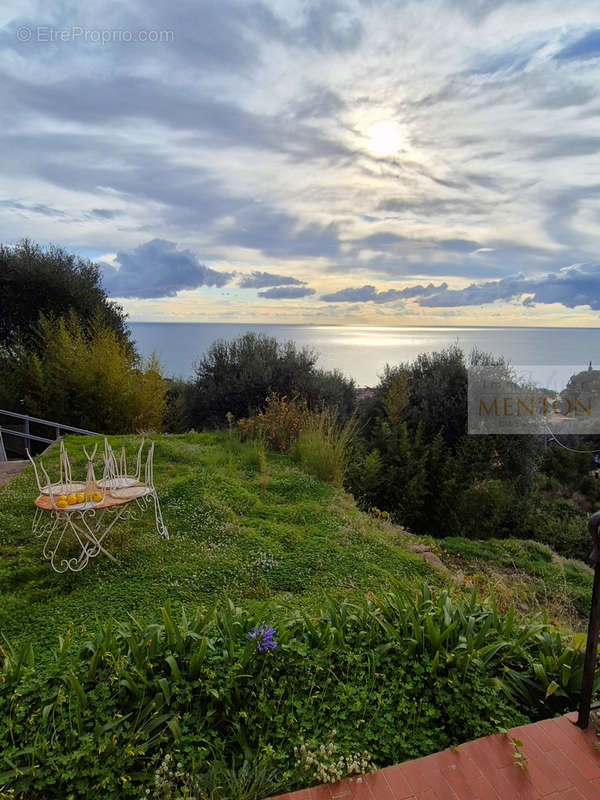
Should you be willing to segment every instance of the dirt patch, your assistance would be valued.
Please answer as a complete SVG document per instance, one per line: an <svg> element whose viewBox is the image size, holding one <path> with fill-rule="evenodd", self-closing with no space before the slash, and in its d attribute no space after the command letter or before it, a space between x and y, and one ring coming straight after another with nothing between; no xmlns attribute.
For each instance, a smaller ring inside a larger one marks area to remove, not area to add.
<svg viewBox="0 0 600 800"><path fill-rule="evenodd" d="M2 486L14 477L19 474L28 466L29 462L27 461L9 461L7 462L0 463L0 486Z"/></svg>

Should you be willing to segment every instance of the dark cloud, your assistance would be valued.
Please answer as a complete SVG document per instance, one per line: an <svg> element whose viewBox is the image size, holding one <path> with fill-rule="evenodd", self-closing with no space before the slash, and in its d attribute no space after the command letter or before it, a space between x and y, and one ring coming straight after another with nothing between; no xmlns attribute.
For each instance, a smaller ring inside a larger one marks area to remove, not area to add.
<svg viewBox="0 0 600 800"><path fill-rule="evenodd" d="M23 203L18 201L8 200L2 200L0 203L0 207L12 211L24 212L32 214L38 214L43 216L56 217L67 217L64 211L38 203Z"/></svg>
<svg viewBox="0 0 600 800"><path fill-rule="evenodd" d="M600 29L594 29L564 48L555 54L554 58L558 60L586 60L600 57Z"/></svg>
<svg viewBox="0 0 600 800"><path fill-rule="evenodd" d="M349 158L353 152L340 141L331 138L311 125L280 114L259 114L245 109L235 102L223 99L205 89L162 82L138 75L119 75L112 73L96 75L74 75L41 85L15 76L3 78L4 104L16 115L27 116L32 108L54 119L93 125L112 123L117 120L148 120L188 134L182 141L189 146L207 146L218 148L240 147L286 153L294 159Z"/></svg>
<svg viewBox="0 0 600 800"><path fill-rule="evenodd" d="M419 306L433 308L454 308L489 304L498 301L511 301L529 294L523 304L528 307L538 304L560 304L569 308L588 306L594 310L600 310L600 263L575 264L537 278L529 278L522 274L513 275L499 280L472 284L462 289L449 289L447 283L411 286L403 289L379 291L371 284L358 288L348 288L320 297L324 302L365 302L386 303L409 298L415 298Z"/></svg>
<svg viewBox="0 0 600 800"><path fill-rule="evenodd" d="M120 215L122 212L117 211L109 209L99 208L101 209L92 209L89 215L105 219L112 219Z"/></svg>
<svg viewBox="0 0 600 800"><path fill-rule="evenodd" d="M273 299L290 299L299 298L315 294L315 289L308 287L282 286L268 289L257 293L261 298Z"/></svg>
<svg viewBox="0 0 600 800"><path fill-rule="evenodd" d="M232 279L233 273L219 272L199 263L197 258L190 250L179 250L174 242L159 239L155 239L137 247L133 252L117 252L117 260L120 266L119 270L106 266L104 270L104 285L110 295L118 297L156 298L174 296L181 290L192 289L202 286L223 286Z"/></svg>
<svg viewBox="0 0 600 800"><path fill-rule="evenodd" d="M598 92L597 88L581 84L565 83L565 85L551 88L539 96L536 102L537 108L550 109L558 109L587 104L597 96Z"/></svg>
<svg viewBox="0 0 600 800"><path fill-rule="evenodd" d="M495 281L473 284L463 289L455 290L446 288L417 301L421 306L439 308L480 305L491 303L499 300L506 301L518 298L525 294L532 295L526 301L525 305L558 303L569 308L588 306L594 310L600 310L600 263L575 264L561 269L558 273L548 274L539 278L527 278L522 274Z"/></svg>
<svg viewBox="0 0 600 800"><path fill-rule="evenodd" d="M239 283L240 288L258 288L293 285L303 285L305 282L293 277L280 275L266 272L255 271L248 275L244 276Z"/></svg>
<svg viewBox="0 0 600 800"><path fill-rule="evenodd" d="M469 253L474 251L481 247L481 245L475 241L462 239L446 239L438 242L439 247L452 252L463 253Z"/></svg>
<svg viewBox="0 0 600 800"><path fill-rule="evenodd" d="M600 136L569 134L558 135L552 134L546 137L541 136L524 138L522 144L529 147L528 158L539 159L551 159L595 154L600 151Z"/></svg>
<svg viewBox="0 0 600 800"><path fill-rule="evenodd" d="M321 300L327 302L373 302L377 304L389 303L397 300L431 294L447 288L447 284L443 283L438 286L430 283L428 286L417 285L399 290L392 289L383 291L377 291L373 285L365 285L361 287L353 288L348 288L332 293L321 296Z"/></svg>
<svg viewBox="0 0 600 800"><path fill-rule="evenodd" d="M259 250L263 254L276 258L287 257L333 257L339 252L340 244L337 224L330 224L325 226L314 223L302 226L299 219L261 204L255 204L236 214L234 226L223 234L229 243L237 246Z"/></svg>
<svg viewBox="0 0 600 800"><path fill-rule="evenodd" d="M331 118L345 109L348 106L341 96L327 87L321 86L312 88L302 97L294 101L289 110L296 120L309 119Z"/></svg>
<svg viewBox="0 0 600 800"><path fill-rule="evenodd" d="M360 19L353 14L345 4L331 0L317 0L306 7L304 23L293 32L293 38L306 45L322 51L333 50L342 52L353 50L359 45L362 37L362 25Z"/></svg>

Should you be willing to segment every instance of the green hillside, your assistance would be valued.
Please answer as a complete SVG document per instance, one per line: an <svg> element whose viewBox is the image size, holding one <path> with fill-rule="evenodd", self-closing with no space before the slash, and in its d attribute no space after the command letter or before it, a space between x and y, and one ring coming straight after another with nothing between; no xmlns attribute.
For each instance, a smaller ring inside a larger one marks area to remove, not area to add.
<svg viewBox="0 0 600 800"><path fill-rule="evenodd" d="M118 525L106 544L119 563L98 556L82 573L55 574L41 555L42 541L31 534L35 488L30 469L0 490L0 798L85 798L99 794L109 799L252 800L412 758L574 707L581 680L582 640L570 634L583 629L591 590L591 570L581 563L563 560L540 544L515 540L417 539L378 515L359 512L350 496L302 471L289 460L227 433L156 436L155 479L171 539L158 538L152 513ZM74 478L82 473L81 447L90 439L67 438ZM135 437L111 437L112 446L135 445ZM57 454L55 448L42 459L49 466Z"/></svg>
<svg viewBox="0 0 600 800"><path fill-rule="evenodd" d="M227 433L156 436L155 479L171 539L166 543L155 534L151 511L135 522L120 522L111 534L108 548L118 559L117 565L99 557L81 573L56 575L41 557L42 542L31 534L35 488L31 469L0 490L0 630L12 640L30 640L45 647L56 644L58 635L68 628L75 634L112 614L121 619L129 614L148 621L156 616L160 606L169 600L173 608L210 603L225 596L250 606L268 601L292 607L318 607L326 593L345 598L379 592L393 583L409 589L424 582L440 587L469 588L476 574L477 588L484 594L498 594L502 577L501 601L507 602L513 593L523 611L546 609L557 618L576 627L589 606L590 581L588 569L578 562L565 562L543 546L514 541L481 544L453 538L436 551L451 570L439 569L430 554L413 552L425 549L420 541L387 522L358 511L348 495L303 472L286 457L261 451L253 444L243 444ZM69 437L65 440L75 475L83 474L82 444L90 445L88 438ZM136 437L111 437L112 445L135 447ZM53 448L42 460L50 468L58 455Z"/></svg>
<svg viewBox="0 0 600 800"><path fill-rule="evenodd" d="M56 574L41 557L42 541L32 536L33 500L37 493L30 469L0 490L0 629L9 637L53 646L66 627L75 632L111 614L121 618L128 614L150 620L167 600L174 608L209 603L224 596L251 604L271 600L290 607L318 605L326 592L344 596L387 587L390 575L407 587L427 581L440 586L449 579L410 550L412 542L384 524L356 510L348 496L298 469L285 457L269 453L261 465L260 451L251 444L243 444L225 434L189 434L156 437L155 480L170 538L167 542L157 536L151 511L136 522L120 522L111 533L108 548L118 559L118 565L100 557L79 574ZM67 437L66 444L75 475L83 475L82 444L89 445L87 438ZM111 437L112 445L135 447L136 437ZM58 454L53 448L42 460L50 468Z"/></svg>

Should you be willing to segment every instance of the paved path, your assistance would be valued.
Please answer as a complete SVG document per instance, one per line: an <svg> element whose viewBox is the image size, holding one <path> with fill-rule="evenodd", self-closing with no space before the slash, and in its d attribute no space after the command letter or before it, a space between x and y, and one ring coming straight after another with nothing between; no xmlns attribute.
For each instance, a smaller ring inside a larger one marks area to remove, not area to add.
<svg viewBox="0 0 600 800"><path fill-rule="evenodd" d="M563 717L531 724L510 730L507 736L499 734L487 737L416 760L385 768L363 778L360 782L354 779L282 795L275 800L542 800L600 800L600 755L597 745L599 740L593 725L585 733L574 725L576 713ZM511 737L522 742L519 748L525 762L524 770L516 766Z"/></svg>
<svg viewBox="0 0 600 800"><path fill-rule="evenodd" d="M28 466L29 462L25 460L21 461L16 461L0 462L0 486L4 485L7 482L21 472Z"/></svg>

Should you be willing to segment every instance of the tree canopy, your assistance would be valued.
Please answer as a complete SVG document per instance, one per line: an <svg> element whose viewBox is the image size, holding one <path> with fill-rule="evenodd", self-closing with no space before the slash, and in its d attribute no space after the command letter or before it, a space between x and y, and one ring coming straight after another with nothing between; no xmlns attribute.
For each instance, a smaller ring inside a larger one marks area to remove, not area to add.
<svg viewBox="0 0 600 800"><path fill-rule="evenodd" d="M36 347L36 327L41 315L60 318L75 312L86 331L92 320L99 321L113 332L134 352L125 322L126 315L118 304L108 299L101 285L101 273L98 265L58 247L44 249L28 240L23 240L13 246L0 244L0 345L10 348L19 343L29 347Z"/></svg>
<svg viewBox="0 0 600 800"><path fill-rule="evenodd" d="M190 391L191 423L199 428L216 426L223 423L228 412L239 418L263 405L267 396L274 392L281 396L304 397L311 407L328 404L336 407L341 413L347 413L353 402L355 385L338 372L325 372L316 368L317 354L307 348L298 349L293 342L280 343L274 338L249 332L234 341L215 341L196 367L196 377Z"/></svg>

